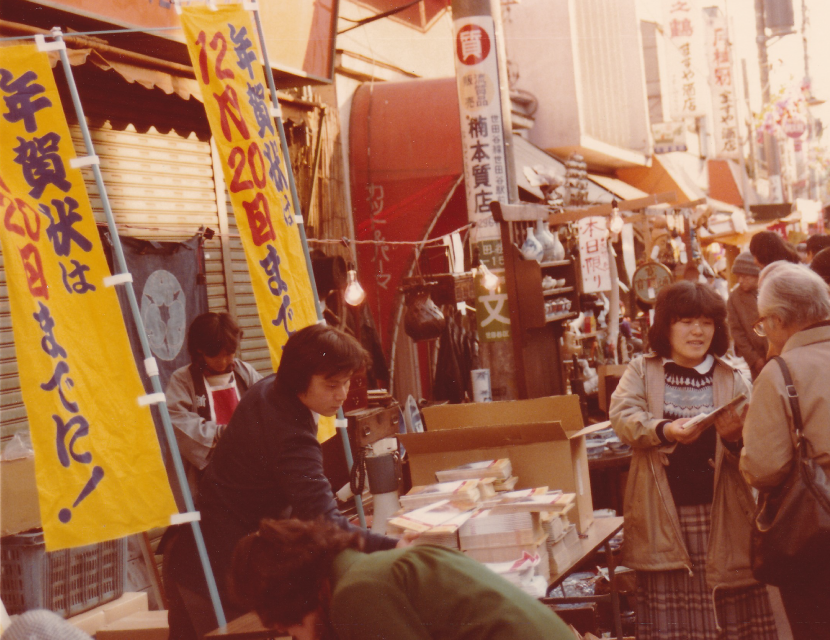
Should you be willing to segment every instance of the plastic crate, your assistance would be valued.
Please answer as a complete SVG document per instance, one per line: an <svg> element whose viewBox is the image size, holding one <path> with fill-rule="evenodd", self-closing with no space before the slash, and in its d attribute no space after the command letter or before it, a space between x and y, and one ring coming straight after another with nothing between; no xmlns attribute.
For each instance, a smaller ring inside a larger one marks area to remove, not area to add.
<svg viewBox="0 0 830 640"><path fill-rule="evenodd" d="M123 594L126 569L127 538L53 552L46 552L42 531L5 537L0 540L0 596L8 614L17 614L32 609L43 608L51 610L66 618L117 598Z"/></svg>

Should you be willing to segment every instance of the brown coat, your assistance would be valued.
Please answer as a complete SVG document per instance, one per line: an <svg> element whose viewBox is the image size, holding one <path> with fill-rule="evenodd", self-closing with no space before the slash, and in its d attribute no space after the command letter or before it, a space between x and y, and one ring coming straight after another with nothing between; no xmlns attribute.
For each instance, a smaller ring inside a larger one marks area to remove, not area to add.
<svg viewBox="0 0 830 640"><path fill-rule="evenodd" d="M728 323L734 343L735 353L744 359L752 372L753 379L760 373L760 369L755 369L754 366L757 361L766 359L767 345L766 338L758 336L753 329L753 325L759 318L757 303L757 290L753 292L745 292L738 286L731 292L727 305Z"/></svg>
<svg viewBox="0 0 830 640"><path fill-rule="evenodd" d="M610 414L612 425L622 441L632 446L632 458L625 495L625 538L622 562L627 566L638 570L655 571L686 569L691 573L691 560L681 533L678 513L672 497L665 469L668 459L667 454L677 445L663 446L655 429L662 419L665 378L660 356L638 357L630 363L611 399ZM755 584L750 568L749 541L755 507L750 489L740 476L737 457L729 452L718 437L716 446L714 492L706 566L708 587L713 588L734 588ZM739 393L749 394L749 388L741 374L716 358L713 388L715 406L720 406Z"/></svg>
<svg viewBox="0 0 830 640"><path fill-rule="evenodd" d="M788 474L794 453L791 435L792 413L780 368L774 361L769 361L756 381L753 396L744 429L744 448L741 455L740 468L747 482L759 489L767 489L780 485ZM784 346L781 354L789 368L798 394L805 435L813 447L812 454L830 475L830 324L802 330L791 336Z"/></svg>

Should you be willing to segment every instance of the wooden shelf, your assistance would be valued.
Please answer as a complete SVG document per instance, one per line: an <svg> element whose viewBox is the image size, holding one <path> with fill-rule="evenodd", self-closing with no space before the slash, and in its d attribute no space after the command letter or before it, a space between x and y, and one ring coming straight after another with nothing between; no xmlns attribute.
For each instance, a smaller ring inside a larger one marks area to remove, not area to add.
<svg viewBox="0 0 830 640"><path fill-rule="evenodd" d="M574 291L574 287L568 286L569 287L564 287L548 289L543 289L543 295L546 296L551 295L568 293Z"/></svg>
<svg viewBox="0 0 830 640"><path fill-rule="evenodd" d="M577 317L579 315L574 312L567 312L553 315L546 316L545 320L547 324L548 323L564 320Z"/></svg>
<svg viewBox="0 0 830 640"><path fill-rule="evenodd" d="M541 268L552 267L559 267L569 265L571 264L571 260L565 259L567 260L552 261L539 263Z"/></svg>

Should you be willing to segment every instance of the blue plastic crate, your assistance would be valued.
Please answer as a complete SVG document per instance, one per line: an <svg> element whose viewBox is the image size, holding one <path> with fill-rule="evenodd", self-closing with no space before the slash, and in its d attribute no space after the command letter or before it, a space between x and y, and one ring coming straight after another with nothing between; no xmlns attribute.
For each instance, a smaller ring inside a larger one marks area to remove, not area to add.
<svg viewBox="0 0 830 640"><path fill-rule="evenodd" d="M5 537L0 540L0 596L7 611L11 615L38 608L49 609L65 617L72 616L120 597L123 593L126 568L127 538L53 552L46 552L42 531Z"/></svg>

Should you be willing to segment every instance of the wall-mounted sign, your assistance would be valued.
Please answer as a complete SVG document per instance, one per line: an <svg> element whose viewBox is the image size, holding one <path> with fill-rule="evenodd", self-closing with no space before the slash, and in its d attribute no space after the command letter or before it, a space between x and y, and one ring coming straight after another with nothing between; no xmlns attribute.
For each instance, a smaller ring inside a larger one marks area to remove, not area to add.
<svg viewBox="0 0 830 640"><path fill-rule="evenodd" d="M608 237L607 218L602 216L592 216L578 220L580 260L580 269L582 276L582 293L591 293L611 290L611 284L609 256L607 243Z"/></svg>

